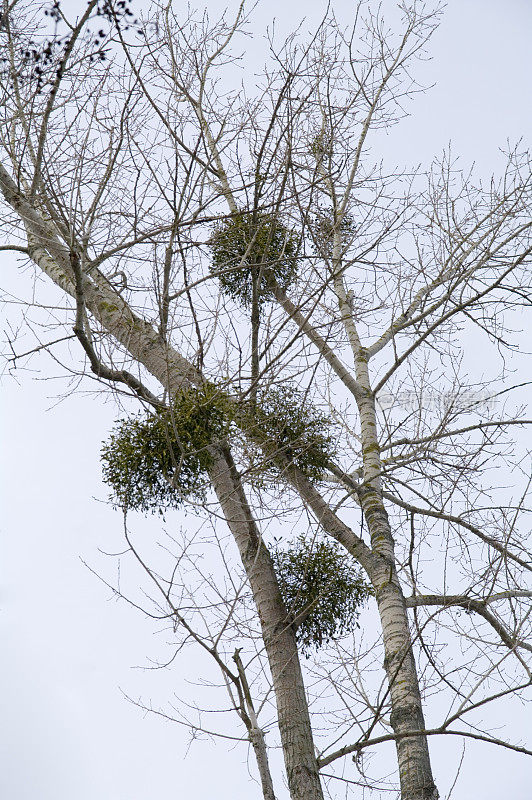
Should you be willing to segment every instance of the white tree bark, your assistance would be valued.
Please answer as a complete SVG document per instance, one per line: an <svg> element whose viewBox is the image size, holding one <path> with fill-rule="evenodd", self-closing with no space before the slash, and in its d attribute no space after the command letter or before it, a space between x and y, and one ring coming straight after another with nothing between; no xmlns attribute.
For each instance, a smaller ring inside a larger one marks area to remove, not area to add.
<svg viewBox="0 0 532 800"><path fill-rule="evenodd" d="M422 733L425 729L421 695L412 648L412 641L405 600L397 572L394 551L394 540L383 499L380 475L382 468L376 419L375 402L370 383L366 351L358 344L356 358L356 376L363 395L357 400L360 414L364 485L359 495L361 505L371 538L372 553L376 558L370 573L381 621L385 655L384 666L387 674L392 710L390 721L395 734L402 800L436 800L439 796L432 774L427 737Z"/></svg>

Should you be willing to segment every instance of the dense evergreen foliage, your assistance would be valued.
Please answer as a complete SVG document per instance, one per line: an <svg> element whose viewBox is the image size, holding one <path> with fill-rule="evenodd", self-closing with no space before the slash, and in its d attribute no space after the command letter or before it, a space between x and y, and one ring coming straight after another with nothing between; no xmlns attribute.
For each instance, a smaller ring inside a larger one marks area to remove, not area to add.
<svg viewBox="0 0 532 800"><path fill-rule="evenodd" d="M266 480L288 464L295 464L310 480L319 480L334 453L331 420L315 408L301 391L290 385L270 389L261 393L257 402L245 401L239 405L212 384L200 388L190 387L177 394L171 409L121 420L102 449L103 478L110 485L114 501L123 508L142 511L159 511L180 505L186 499L203 500L208 470L212 462L209 446L219 444L232 428L240 428L256 446L255 467Z"/></svg>
<svg viewBox="0 0 532 800"><path fill-rule="evenodd" d="M290 549L277 549L274 553L274 561L281 591L286 605L295 621L298 642L305 654L309 655L312 649L320 647L332 639L353 631L358 625L357 620L361 605L372 593L372 589L364 580L354 561L336 544L327 540L311 541L301 535Z"/></svg>
<svg viewBox="0 0 532 800"><path fill-rule="evenodd" d="M217 276L223 291L237 301L247 307L252 304L254 274L256 276L258 300L260 305L271 298L275 282L284 290L291 284L297 273L299 240L296 235L290 231L273 214L261 213L239 213L228 218L219 223L209 241L212 256L211 271Z"/></svg>
<svg viewBox="0 0 532 800"><path fill-rule="evenodd" d="M226 434L227 424L224 412L218 403L219 393L211 387L206 386L199 389L192 387L183 390L176 395L172 408L166 411L120 421L108 441L102 446L103 477L112 489L114 501L126 509L163 512L166 508L178 506L186 499L203 499L206 473L211 463L210 445L219 441Z"/></svg>
<svg viewBox="0 0 532 800"><path fill-rule="evenodd" d="M287 462L296 466L310 479L319 480L336 450L332 433L332 420L317 409L309 400L304 393L291 384L286 383L280 386L269 388L259 393L256 404L252 404L244 415L244 422L249 435L261 445L263 451L272 459L272 463L282 468Z"/></svg>

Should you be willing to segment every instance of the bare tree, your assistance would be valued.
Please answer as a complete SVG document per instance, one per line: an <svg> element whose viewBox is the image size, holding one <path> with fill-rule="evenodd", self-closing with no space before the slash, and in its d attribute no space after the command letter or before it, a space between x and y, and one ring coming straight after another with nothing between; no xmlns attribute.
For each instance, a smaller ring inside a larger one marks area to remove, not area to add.
<svg viewBox="0 0 532 800"><path fill-rule="evenodd" d="M55 341L35 343L37 350L74 335L85 359L82 373L139 401L142 415L124 420L104 449L104 472L119 508L147 511L188 505L208 522L225 584L215 581L195 562L190 541L172 542L164 570L151 565L124 524L126 541L154 591L150 615L173 622L177 640L203 648L212 657L255 755L264 798L276 797L264 729L273 725L279 734L291 798L310 800L334 790L335 766L352 755L357 784L383 788L383 772L367 768L361 754L389 740L395 743L402 800L432 800L438 796L428 753L431 735L470 737L532 755L526 748L477 728L475 712L487 703L530 688L530 596L523 579L530 569L524 526L530 478L522 460L513 457L512 433L531 421L502 401L512 394L504 358L513 346L510 314L530 305L530 164L526 152L509 151L505 173L486 187L455 169L449 153L426 173L388 174L367 155L371 133L392 127L419 86L413 72L438 21L439 11L416 2L401 4L395 33L369 4L358 3L352 29L343 29L330 8L310 38L270 39L270 64L243 87L242 47L250 26L243 4L233 19L183 13L171 4L152 4L145 18L136 18L126 1L90 0L83 14L71 21L57 2L51 9L20 1L3 5L1 184L5 248L17 251L64 292L66 306L49 318ZM461 359L472 331L479 330L494 354L492 375L469 377ZM440 722L427 728L424 714L437 693ZM515 487L502 490L497 475L514 465ZM364 598L377 609L357 619ZM274 722L261 723L274 697ZM445 644L455 642L452 658L445 658ZM372 667L383 660L383 677Z"/></svg>

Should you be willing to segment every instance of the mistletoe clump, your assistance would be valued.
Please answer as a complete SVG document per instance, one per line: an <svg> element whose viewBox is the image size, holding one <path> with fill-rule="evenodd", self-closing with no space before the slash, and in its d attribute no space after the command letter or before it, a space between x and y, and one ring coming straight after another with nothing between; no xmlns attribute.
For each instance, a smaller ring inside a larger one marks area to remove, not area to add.
<svg viewBox="0 0 532 800"><path fill-rule="evenodd" d="M323 161L327 156L332 157L332 138L331 131L323 129L311 139L309 143L309 148L310 152L318 162Z"/></svg>
<svg viewBox="0 0 532 800"><path fill-rule="evenodd" d="M211 271L217 276L223 291L228 295L246 307L251 306L253 294L253 280L256 275L258 300L260 304L271 298L275 284L286 290L296 276L297 271L299 239L290 231L272 214L260 213L255 215L248 213L238 213L222 221L215 230L209 241L212 256Z"/></svg>
<svg viewBox="0 0 532 800"><path fill-rule="evenodd" d="M176 396L170 409L120 421L106 443L102 446L103 478L110 485L114 501L125 509L163 513L164 509L178 506L186 499L203 499L206 473L212 463L209 446L222 438L227 432L227 422L219 392L213 387L206 386L201 388L192 387L181 390Z"/></svg>
<svg viewBox="0 0 532 800"><path fill-rule="evenodd" d="M338 230L340 237L341 250L350 244L356 232L356 222L350 214L344 213L339 225L335 221L333 209L320 208L313 221L312 229L315 250L319 255L328 259L332 257L333 251L334 235Z"/></svg>
<svg viewBox="0 0 532 800"><path fill-rule="evenodd" d="M304 654L308 656L312 650L327 644L331 639L341 637L357 627L361 606L373 593L371 586L367 584L349 556L335 543L327 541L308 541L301 535L291 549L274 551L273 558L282 597L294 621L297 640Z"/></svg>
<svg viewBox="0 0 532 800"><path fill-rule="evenodd" d="M332 420L311 404L304 393L288 383L284 385L259 392L256 400L243 416L241 423L247 430L253 440L261 446L262 451L281 467L287 462L296 466L310 479L319 480L335 454L334 438L331 431Z"/></svg>

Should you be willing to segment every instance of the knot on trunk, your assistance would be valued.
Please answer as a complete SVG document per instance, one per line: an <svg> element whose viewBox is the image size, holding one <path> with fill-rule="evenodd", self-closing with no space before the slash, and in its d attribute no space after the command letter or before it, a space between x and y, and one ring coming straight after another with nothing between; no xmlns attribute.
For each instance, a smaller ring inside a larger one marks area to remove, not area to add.
<svg viewBox="0 0 532 800"><path fill-rule="evenodd" d="M416 703L407 703L393 710L390 716L390 723L395 733L409 733L411 729L414 733L423 731L424 727L424 721L420 705Z"/></svg>

